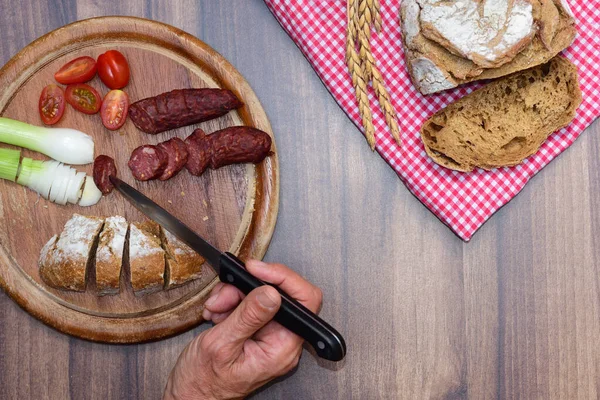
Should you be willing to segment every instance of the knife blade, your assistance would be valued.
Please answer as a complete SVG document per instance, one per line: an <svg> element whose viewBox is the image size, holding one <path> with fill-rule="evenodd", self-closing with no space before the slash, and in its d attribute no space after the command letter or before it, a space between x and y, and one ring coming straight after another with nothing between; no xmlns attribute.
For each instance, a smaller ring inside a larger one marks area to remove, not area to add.
<svg viewBox="0 0 600 400"><path fill-rule="evenodd" d="M270 285L279 291L282 301L280 309L273 319L311 344L319 357L333 361L341 361L346 355L346 344L341 334L329 324L305 307L275 285L262 281L252 275L247 271L243 262L229 252L221 252L160 206L143 194L118 178L110 175L110 180L118 191L141 212L177 237L205 258L218 274L221 281L231 284L239 289L245 294L263 285Z"/></svg>

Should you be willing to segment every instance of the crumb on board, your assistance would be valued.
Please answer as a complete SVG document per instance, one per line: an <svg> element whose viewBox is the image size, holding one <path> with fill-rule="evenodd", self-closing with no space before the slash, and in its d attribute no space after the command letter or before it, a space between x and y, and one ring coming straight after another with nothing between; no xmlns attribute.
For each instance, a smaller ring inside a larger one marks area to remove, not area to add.
<svg viewBox="0 0 600 400"><path fill-rule="evenodd" d="M171 204L172 204L172 201L171 200L167 200L168 203Z"/></svg>
<svg viewBox="0 0 600 400"><path fill-rule="evenodd" d="M48 205L43 205L43 208L48 209Z"/></svg>
<svg viewBox="0 0 600 400"><path fill-rule="evenodd" d="M203 201L203 204L206 208L208 204L207 204L206 200L201 200Z"/></svg>
<svg viewBox="0 0 600 400"><path fill-rule="evenodd" d="M185 192L183 190L181 193L181 196L185 196Z"/></svg>
<svg viewBox="0 0 600 400"><path fill-rule="evenodd" d="M204 216L203 219L203 221L207 221L209 219L208 216Z"/></svg>

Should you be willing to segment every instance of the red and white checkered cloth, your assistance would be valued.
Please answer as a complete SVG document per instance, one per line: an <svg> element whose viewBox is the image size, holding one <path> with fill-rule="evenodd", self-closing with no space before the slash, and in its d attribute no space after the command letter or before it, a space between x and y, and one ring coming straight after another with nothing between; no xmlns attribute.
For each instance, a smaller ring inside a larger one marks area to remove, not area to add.
<svg viewBox="0 0 600 400"><path fill-rule="evenodd" d="M448 170L432 162L425 153L419 134L422 123L435 111L481 86L476 83L434 95L423 96L412 85L405 66L399 21L399 0L381 0L381 11L383 26L381 34L374 34L371 41L373 53L387 85L400 122L402 149L397 145L391 136L372 90L369 96L374 113L373 120L376 130L376 150L389 164L412 193L463 240L468 241L481 225L495 212L519 193L527 182L548 163L573 143L576 139L600 114L600 0L569 0L577 22L578 38L563 54L578 66L583 99L575 119L569 126L553 134L536 153L519 166L488 171L478 170L471 173L462 173ZM302 51L332 95L357 126L362 128L352 85L345 63L346 0L264 0L281 25Z"/></svg>

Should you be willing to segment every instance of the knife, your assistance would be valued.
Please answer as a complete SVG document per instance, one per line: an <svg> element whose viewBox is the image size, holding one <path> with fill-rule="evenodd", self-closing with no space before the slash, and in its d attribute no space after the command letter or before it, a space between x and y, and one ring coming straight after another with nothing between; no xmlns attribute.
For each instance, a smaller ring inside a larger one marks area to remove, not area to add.
<svg viewBox="0 0 600 400"><path fill-rule="evenodd" d="M276 286L259 280L247 271L244 263L231 253L220 251L207 242L171 214L140 192L118 178L110 175L110 180L118 191L141 212L177 237L206 259L218 274L221 281L231 284L246 294L263 285L269 285L275 287L280 293L282 300L281 306L274 319L284 327L301 337L311 345L319 357L333 361L339 361L343 359L346 353L346 346L343 337L330 325L280 289Z"/></svg>

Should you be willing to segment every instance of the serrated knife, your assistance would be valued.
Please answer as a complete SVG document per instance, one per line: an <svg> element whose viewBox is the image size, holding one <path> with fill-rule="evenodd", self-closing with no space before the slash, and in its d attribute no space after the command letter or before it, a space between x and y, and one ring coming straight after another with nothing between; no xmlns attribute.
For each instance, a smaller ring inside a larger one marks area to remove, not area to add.
<svg viewBox="0 0 600 400"><path fill-rule="evenodd" d="M276 288L281 295L282 301L280 309L273 319L308 342L314 349L318 356L324 359L335 361L342 360L346 353L346 346L343 337L333 327L274 285L259 280L247 271L243 262L229 252L222 252L214 247L176 218L146 196L118 178L110 175L110 180L118 191L141 212L177 237L205 258L218 274L221 281L231 284L246 294L254 289L267 284Z"/></svg>

